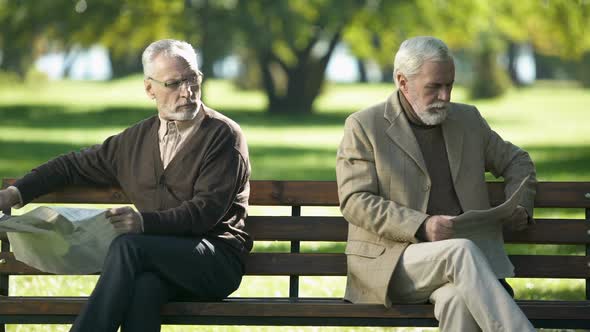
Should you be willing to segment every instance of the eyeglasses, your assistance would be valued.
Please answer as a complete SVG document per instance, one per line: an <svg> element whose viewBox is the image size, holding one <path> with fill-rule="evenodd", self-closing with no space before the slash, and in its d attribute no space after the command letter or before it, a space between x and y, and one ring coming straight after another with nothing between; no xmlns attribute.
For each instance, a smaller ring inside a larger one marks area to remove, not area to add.
<svg viewBox="0 0 590 332"><path fill-rule="evenodd" d="M167 82L160 81L150 77L147 78L161 85L172 90L176 90L180 88L182 86L186 84L187 87L190 88L198 87L200 84L199 76L194 76L194 77L177 80L165 81Z"/></svg>

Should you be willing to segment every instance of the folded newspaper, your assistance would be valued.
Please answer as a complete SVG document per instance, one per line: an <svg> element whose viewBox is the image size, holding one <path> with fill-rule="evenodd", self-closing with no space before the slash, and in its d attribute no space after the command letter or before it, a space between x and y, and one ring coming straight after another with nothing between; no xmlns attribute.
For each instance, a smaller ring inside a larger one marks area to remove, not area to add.
<svg viewBox="0 0 590 332"><path fill-rule="evenodd" d="M514 268L509 259L504 249L503 230L503 221L510 217L522 200L524 192L525 184L530 177L526 177L519 186L505 202L498 206L485 210L471 210L453 218L454 238L465 238L470 240L478 246L487 258L490 266L498 278L512 277Z"/></svg>
<svg viewBox="0 0 590 332"><path fill-rule="evenodd" d="M105 217L106 209L89 209L58 207L39 207L22 215L4 218L0 222L0 232L6 232L16 259L41 271L58 274L87 274L100 272L109 246L117 234L111 223Z"/></svg>

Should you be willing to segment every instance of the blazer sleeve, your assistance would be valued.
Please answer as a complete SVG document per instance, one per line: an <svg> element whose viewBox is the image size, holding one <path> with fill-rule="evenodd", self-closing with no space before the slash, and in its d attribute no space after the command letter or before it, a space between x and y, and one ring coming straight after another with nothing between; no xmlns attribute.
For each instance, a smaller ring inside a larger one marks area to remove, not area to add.
<svg viewBox="0 0 590 332"><path fill-rule="evenodd" d="M366 230L395 241L404 242L417 242L415 235L419 227L428 215L401 205L394 201L386 199L379 191L379 180L375 162L375 150L363 125L353 117L349 117L345 123L344 134L337 155L337 165L336 170L338 190L341 212L348 222Z"/></svg>
<svg viewBox="0 0 590 332"><path fill-rule="evenodd" d="M483 117L477 111L484 134L484 145L485 169L490 172L496 177L503 177L505 182L505 196L508 197L514 193L522 181L528 176L530 176L525 184L525 191L520 205L525 208L531 221L533 216L534 199L536 192L536 173L534 164L528 153L514 144L504 140L494 131L489 126Z"/></svg>

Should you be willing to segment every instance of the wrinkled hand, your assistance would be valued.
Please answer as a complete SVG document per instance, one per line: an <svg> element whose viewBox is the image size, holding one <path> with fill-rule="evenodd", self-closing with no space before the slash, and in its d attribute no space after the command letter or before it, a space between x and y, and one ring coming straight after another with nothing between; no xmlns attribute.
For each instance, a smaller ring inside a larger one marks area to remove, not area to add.
<svg viewBox="0 0 590 332"><path fill-rule="evenodd" d="M451 238L454 234L453 225L454 224L452 220L449 220L454 216L440 215L435 215L427 218L425 222L422 224L421 229L422 235L425 240L431 242L443 240Z"/></svg>
<svg viewBox="0 0 590 332"><path fill-rule="evenodd" d="M525 208L519 205L513 212L511 216L503 220L504 228L511 231L522 231L528 227L528 221L529 217L527 212Z"/></svg>
<svg viewBox="0 0 590 332"><path fill-rule="evenodd" d="M12 190L8 189L3 189L5 190L0 190L0 210L6 210L19 203L19 200L18 193Z"/></svg>
<svg viewBox="0 0 590 332"><path fill-rule="evenodd" d="M141 215L130 207L122 207L118 208L114 208L107 210L105 215L109 220L114 227L118 233L142 233L143 231L142 219Z"/></svg>

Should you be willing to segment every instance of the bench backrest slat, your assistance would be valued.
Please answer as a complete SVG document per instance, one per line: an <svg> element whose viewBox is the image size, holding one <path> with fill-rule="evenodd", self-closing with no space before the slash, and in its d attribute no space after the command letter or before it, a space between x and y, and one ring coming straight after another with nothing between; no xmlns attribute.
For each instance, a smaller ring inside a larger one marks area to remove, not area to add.
<svg viewBox="0 0 590 332"><path fill-rule="evenodd" d="M316 206L338 206L338 201L336 181L258 181L251 181L251 190L250 205ZM537 194L534 206L541 208L590 208L590 200L586 197L590 192L590 182L540 182L537 187ZM130 202L122 191L117 188L94 189L74 187L37 198L34 202L43 203L79 203L102 204L125 204ZM495 206L504 201L503 182L488 182L488 188L491 204ZM6 187L14 183L15 179L4 179L2 188Z"/></svg>
<svg viewBox="0 0 590 332"><path fill-rule="evenodd" d="M301 217L283 216L249 216L246 229L256 240L303 241L346 241L348 224L343 217L317 217L305 216ZM562 244L590 244L590 237L587 233L590 229L590 224L581 219L536 219L536 223L525 232L505 232L505 242L510 243Z"/></svg>

